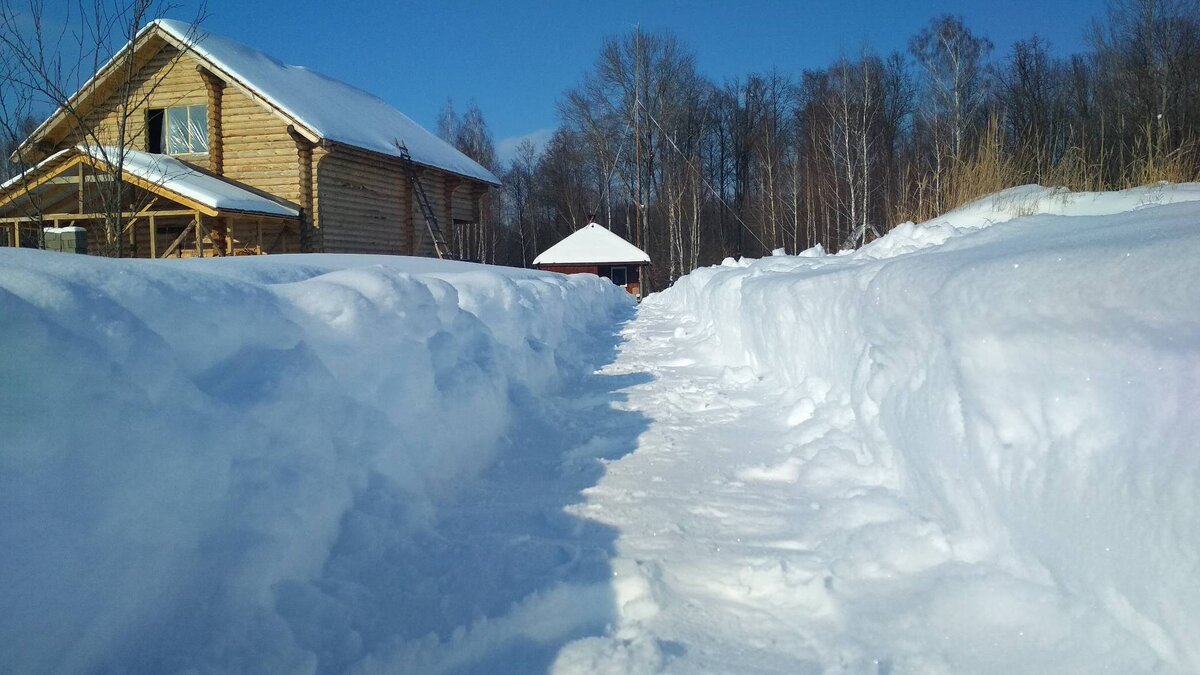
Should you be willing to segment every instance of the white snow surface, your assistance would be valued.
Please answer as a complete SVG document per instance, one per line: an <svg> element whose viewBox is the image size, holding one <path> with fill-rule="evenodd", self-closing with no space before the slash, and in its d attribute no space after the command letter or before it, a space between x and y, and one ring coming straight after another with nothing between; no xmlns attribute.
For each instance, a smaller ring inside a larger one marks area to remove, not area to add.
<svg viewBox="0 0 1200 675"><path fill-rule="evenodd" d="M614 463L576 512L619 530L613 567L621 605L609 634L569 644L558 656L557 672L884 673L1196 673L1200 664L1200 366L1200 186L1186 184L1091 195L1029 187L1006 191L924 224L908 224L856 252L736 261L697 271L643 302L612 373L650 373L655 380L629 389L626 408L653 417L635 452Z"/></svg>
<svg viewBox="0 0 1200 675"><path fill-rule="evenodd" d="M396 141L406 144L415 162L498 185L499 179L488 170L430 132L380 98L356 87L300 66L288 65L256 49L194 27L190 23L167 19L157 19L146 27L158 26L211 61L226 73L325 139L392 156L399 156Z"/></svg>
<svg viewBox="0 0 1200 675"><path fill-rule="evenodd" d="M650 263L650 258L646 253L621 237L596 223L590 223L566 237L537 256L533 262L534 265L545 264L628 263Z"/></svg>
<svg viewBox="0 0 1200 675"><path fill-rule="evenodd" d="M470 554L473 540L454 540L453 527L488 526L495 503L473 502L484 469L525 449L547 398L588 376L596 352L594 333L611 338L615 317L632 311L630 296L603 279L383 256L314 255L187 261L129 261L18 249L0 251L0 542L0 672L341 672L379 652L435 640L504 603L503 596L484 595L493 558ZM540 554L513 541L515 560ZM537 587L512 585L517 601ZM462 501L482 512L458 517Z"/></svg>
<svg viewBox="0 0 1200 675"><path fill-rule="evenodd" d="M1200 186L1185 184L1094 195L1030 187L1007 191L923 224L907 224L860 250L734 261L697 271L639 305L604 280L427 260L331 255L183 261L111 261L57 253L0 251L0 672L640 673L1200 673L1200 414Z"/></svg>

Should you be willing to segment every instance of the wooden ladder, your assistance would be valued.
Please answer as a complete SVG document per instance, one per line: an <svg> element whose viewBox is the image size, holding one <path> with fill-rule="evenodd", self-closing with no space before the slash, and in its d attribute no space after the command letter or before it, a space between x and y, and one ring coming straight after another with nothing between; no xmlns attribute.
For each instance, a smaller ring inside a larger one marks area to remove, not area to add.
<svg viewBox="0 0 1200 675"><path fill-rule="evenodd" d="M428 231L432 240L437 257L441 259L450 259L454 258L443 235L434 211L431 206L423 186L418 176L418 170L405 144L397 141L397 146L400 151L400 157L405 171L414 189L413 191L427 225Z"/></svg>

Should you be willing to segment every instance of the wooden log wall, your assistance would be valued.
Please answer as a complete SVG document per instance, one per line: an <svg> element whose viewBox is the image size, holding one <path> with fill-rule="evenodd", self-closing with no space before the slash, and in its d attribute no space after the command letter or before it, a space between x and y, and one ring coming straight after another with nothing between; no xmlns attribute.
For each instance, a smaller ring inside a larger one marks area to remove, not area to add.
<svg viewBox="0 0 1200 675"><path fill-rule="evenodd" d="M222 100L225 83L210 71L202 66L197 66L198 70L206 88L207 102L207 129L209 140L209 169L214 173L223 174L223 127L222 123L223 113Z"/></svg>
<svg viewBox="0 0 1200 675"><path fill-rule="evenodd" d="M343 146L335 146L320 164L318 175L318 199L320 206L320 219L325 251L397 254L420 254L433 255L433 247L418 205L412 195L412 189L398 159ZM436 214L445 212L443 190L444 174L433 170L424 170L421 179Z"/></svg>
<svg viewBox="0 0 1200 675"><path fill-rule="evenodd" d="M147 109L208 104L208 93L200 75L196 70L196 62L189 56L180 57L180 52L170 45L165 44L137 71L130 83L130 100L135 104L128 112L126 120L126 142L130 148L145 151L149 149L146 131L146 113ZM122 90L115 88L105 92L106 97L95 105L85 117L89 125L95 129L94 138L77 129L56 144L55 150L80 143L93 143L97 140L106 145L119 145L119 129L122 112L120 105ZM209 163L207 155L181 155L180 158L205 166Z"/></svg>
<svg viewBox="0 0 1200 675"><path fill-rule="evenodd" d="M290 135L284 121L236 88L227 87L222 97L223 165L225 176L299 205L301 196L299 170L296 143Z"/></svg>

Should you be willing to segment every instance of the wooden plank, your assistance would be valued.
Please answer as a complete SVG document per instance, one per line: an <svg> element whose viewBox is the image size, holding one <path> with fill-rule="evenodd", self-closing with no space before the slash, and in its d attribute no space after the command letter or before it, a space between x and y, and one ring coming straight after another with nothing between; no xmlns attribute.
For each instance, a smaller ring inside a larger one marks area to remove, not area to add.
<svg viewBox="0 0 1200 675"><path fill-rule="evenodd" d="M161 254L160 258L166 258L176 251L181 245L191 231L192 231L190 227L185 227L165 251Z"/></svg>
<svg viewBox="0 0 1200 675"><path fill-rule="evenodd" d="M10 204L19 197L31 191L68 171L78 165L82 161L82 157L74 157L58 167L51 170L41 177L28 182L6 195L0 197L0 207Z"/></svg>
<svg viewBox="0 0 1200 675"><path fill-rule="evenodd" d="M103 220L107 214L99 213L87 213L85 214L45 214L44 219L68 221L95 220ZM190 209L184 210L163 210L150 212L154 215L164 217L175 216L194 216L195 211ZM22 222L21 223L33 222L38 219L30 216L12 217L0 218L0 223ZM119 217L124 218L131 218L141 215L148 215L141 212L123 212Z"/></svg>

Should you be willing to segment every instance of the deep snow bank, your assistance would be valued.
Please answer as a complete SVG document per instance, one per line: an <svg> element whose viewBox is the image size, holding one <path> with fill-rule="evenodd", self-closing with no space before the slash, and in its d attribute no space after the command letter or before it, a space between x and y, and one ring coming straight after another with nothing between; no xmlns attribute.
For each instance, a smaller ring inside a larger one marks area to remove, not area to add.
<svg viewBox="0 0 1200 675"><path fill-rule="evenodd" d="M1091 195L1029 187L1006 191L924 224L907 224L860 250L831 257L816 251L701 269L644 302L690 319L677 332L714 362L779 378L795 404L787 423L802 427L825 402L838 402L851 412L854 445L799 447L795 473L807 499L843 514L837 540L850 542L841 554L839 631L873 650L891 653L898 672L987 672L1200 671L1200 526L1200 203L1200 186L1187 184ZM912 517L898 522L872 514L879 499L901 504Z"/></svg>
<svg viewBox="0 0 1200 675"><path fill-rule="evenodd" d="M318 579L335 552L381 550L423 527L443 499L493 460L510 423L515 397L552 393L591 369L586 337L630 307L630 297L604 280L435 261L368 256L287 256L183 262L117 261L33 251L0 250L0 647L0 672L173 672L183 670L302 672L352 663L369 647L353 627L371 617L349 616L358 605L352 571L340 570L337 588Z"/></svg>

